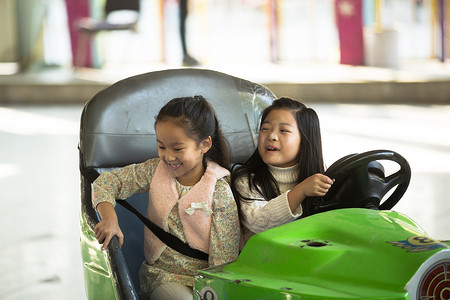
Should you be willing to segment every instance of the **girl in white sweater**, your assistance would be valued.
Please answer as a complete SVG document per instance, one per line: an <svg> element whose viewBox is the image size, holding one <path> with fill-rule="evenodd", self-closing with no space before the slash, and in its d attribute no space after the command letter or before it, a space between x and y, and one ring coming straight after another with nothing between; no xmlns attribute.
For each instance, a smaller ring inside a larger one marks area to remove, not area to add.
<svg viewBox="0 0 450 300"><path fill-rule="evenodd" d="M333 180L322 174L324 170L319 119L314 110L297 101L287 98L279 98L263 111L257 148L253 154L246 163L236 165L232 173L231 185L239 210L243 236L241 243L241 249L248 240L254 234L292 221L304 215L302 204L307 197L324 196L333 184Z"/></svg>

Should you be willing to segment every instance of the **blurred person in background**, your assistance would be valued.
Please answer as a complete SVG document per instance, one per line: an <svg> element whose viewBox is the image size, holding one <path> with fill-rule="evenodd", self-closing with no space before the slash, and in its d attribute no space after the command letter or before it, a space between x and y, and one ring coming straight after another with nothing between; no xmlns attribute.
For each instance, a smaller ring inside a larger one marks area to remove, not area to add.
<svg viewBox="0 0 450 300"><path fill-rule="evenodd" d="M185 66L192 66L199 65L199 62L188 53L186 42L186 21L188 13L188 0L179 0L179 16L180 26L179 31L180 35L183 54L183 58L182 63Z"/></svg>

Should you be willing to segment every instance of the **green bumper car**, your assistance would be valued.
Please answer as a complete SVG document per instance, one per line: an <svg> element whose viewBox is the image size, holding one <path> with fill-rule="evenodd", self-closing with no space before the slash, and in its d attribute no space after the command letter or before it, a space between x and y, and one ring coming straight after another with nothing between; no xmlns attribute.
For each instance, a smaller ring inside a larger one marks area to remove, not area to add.
<svg viewBox="0 0 450 300"><path fill-rule="evenodd" d="M336 180L325 198L307 198L304 218L255 235L250 239L237 260L228 264L199 271L195 281L194 299L446 299L450 299L450 242L433 240L412 220L403 214L389 210L398 202L409 185L410 171L407 161L395 152L383 150L346 156L327 169L327 174ZM125 244L120 248L117 239L112 240L106 251L101 250L94 233L94 228L99 219L91 203L92 182L99 173L157 156L157 146L153 124L155 115L166 102L175 97L200 94L212 102L222 125L222 130L230 145L233 163L245 161L251 154L255 146L260 112L277 97L264 86L218 72L198 69L180 69L147 73L122 80L101 91L85 105L81 120L80 136L81 208L80 221L82 254L86 292L88 299L140 299L138 271L144 259L143 246L144 224L132 213L120 206L116 206L120 226L125 236ZM145 215L148 195L140 194L127 199L138 211ZM399 164L399 171L385 177L382 163L386 159Z"/></svg>

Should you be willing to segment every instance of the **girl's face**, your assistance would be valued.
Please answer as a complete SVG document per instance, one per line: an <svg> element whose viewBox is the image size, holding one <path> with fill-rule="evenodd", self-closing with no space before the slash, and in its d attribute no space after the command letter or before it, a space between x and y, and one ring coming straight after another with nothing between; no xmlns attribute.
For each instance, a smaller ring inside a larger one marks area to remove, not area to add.
<svg viewBox="0 0 450 300"><path fill-rule="evenodd" d="M162 162L165 163L174 176L182 185L189 186L195 185L201 178L205 170L202 162L204 154L209 150L212 144L210 136L199 143L186 134L185 129L179 126L174 122L170 120L166 120L157 122L155 130L158 144L158 155Z"/></svg>
<svg viewBox="0 0 450 300"><path fill-rule="evenodd" d="M301 136L296 120L290 110L282 109L274 109L266 117L262 124L258 140L258 151L262 159L266 164L278 167L289 167L295 165L298 161L298 155L300 150Z"/></svg>

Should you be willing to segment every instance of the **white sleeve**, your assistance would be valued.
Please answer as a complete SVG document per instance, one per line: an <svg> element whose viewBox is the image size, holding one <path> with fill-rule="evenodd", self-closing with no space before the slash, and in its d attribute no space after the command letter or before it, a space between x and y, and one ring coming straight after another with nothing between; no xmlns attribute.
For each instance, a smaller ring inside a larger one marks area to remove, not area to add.
<svg viewBox="0 0 450 300"><path fill-rule="evenodd" d="M240 209L243 217L242 224L253 233L257 233L292 221L301 216L302 212L301 204L296 210L294 215L290 209L287 197L288 191L266 202L260 194L250 192L248 186L248 181L246 179L242 178L237 181L237 187L241 195L257 200L240 200Z"/></svg>

